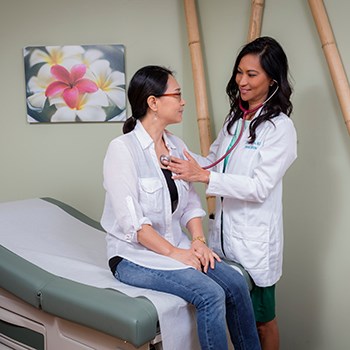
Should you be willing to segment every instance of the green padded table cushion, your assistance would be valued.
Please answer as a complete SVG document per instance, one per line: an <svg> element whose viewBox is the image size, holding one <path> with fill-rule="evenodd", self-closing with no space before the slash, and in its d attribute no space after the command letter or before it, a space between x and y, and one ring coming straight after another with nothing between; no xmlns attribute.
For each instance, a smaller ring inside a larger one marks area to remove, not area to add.
<svg viewBox="0 0 350 350"><path fill-rule="evenodd" d="M50 273L31 263L10 251L4 247L0 245L0 286L11 293L35 307L57 316L95 329L129 342L138 347L154 339L157 333L158 321L157 309L146 297L130 297L116 290L99 288L79 283ZM42 198L47 201L58 206L69 214L95 228L104 231L98 223L79 211L66 204L51 198Z"/></svg>

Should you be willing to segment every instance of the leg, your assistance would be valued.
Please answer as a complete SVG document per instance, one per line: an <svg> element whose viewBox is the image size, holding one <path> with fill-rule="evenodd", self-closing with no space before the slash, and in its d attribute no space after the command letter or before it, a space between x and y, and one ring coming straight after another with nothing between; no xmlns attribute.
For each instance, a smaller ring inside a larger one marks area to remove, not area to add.
<svg viewBox="0 0 350 350"><path fill-rule="evenodd" d="M253 304L255 315L256 322L260 340L261 345L263 350L279 350L279 334L275 311L275 285L267 287L259 287L255 285L251 292L251 297Z"/></svg>
<svg viewBox="0 0 350 350"><path fill-rule="evenodd" d="M257 331L251 299L245 278L237 271L227 264L223 262L216 262L214 270L210 269L208 271L208 276L218 283L224 290L226 295L226 306L227 312L226 317L228 327L232 341L236 350L255 350L260 349L260 345Z"/></svg>
<svg viewBox="0 0 350 350"><path fill-rule="evenodd" d="M116 278L122 282L134 286L156 290L176 295L182 298L196 307L197 315L198 335L202 350L227 350L226 323L225 316L226 312L225 303L225 294L223 290L219 285L202 273L192 268L188 268L179 270L159 270L149 269L135 264L125 259L124 259L117 265Z"/></svg>
<svg viewBox="0 0 350 350"><path fill-rule="evenodd" d="M279 333L278 326L276 318L274 318L274 319L268 322L257 322L257 326L260 340L261 344L263 350L279 350Z"/></svg>

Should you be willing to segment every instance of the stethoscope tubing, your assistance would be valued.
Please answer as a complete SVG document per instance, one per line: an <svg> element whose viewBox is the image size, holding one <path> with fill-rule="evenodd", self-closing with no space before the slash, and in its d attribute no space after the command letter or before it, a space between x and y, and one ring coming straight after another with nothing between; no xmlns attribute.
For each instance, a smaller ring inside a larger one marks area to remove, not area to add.
<svg viewBox="0 0 350 350"><path fill-rule="evenodd" d="M243 118L241 128L238 136L236 140L232 146L219 158L214 162L209 165L205 166L201 168L207 170L215 166L225 159L236 147L241 139L245 128L245 122L247 118L248 115L257 111L267 103L275 94L279 88L278 84L274 92L262 103L256 107L250 110L245 109L242 105L241 103L241 99L239 99L239 107L243 113ZM160 158L160 163L166 166L171 162L171 160L170 156L165 155L161 155ZM276 83L278 82L274 80Z"/></svg>
<svg viewBox="0 0 350 350"><path fill-rule="evenodd" d="M202 167L203 169L207 170L215 166L225 159L236 147L241 139L242 136L245 128L245 122L247 118L247 115L255 112L265 105L275 94L279 88L278 84L274 92L262 103L256 107L250 110L245 109L242 105L241 100L240 98L239 101L239 107L243 113L243 118L241 128L238 136L236 140L232 146L227 150L225 154L221 156L221 157L211 164L206 166ZM277 81L273 80L275 81L277 85Z"/></svg>
<svg viewBox="0 0 350 350"><path fill-rule="evenodd" d="M243 112L243 116L242 123L239 134L236 140L232 146L219 158L216 161L209 165L202 167L202 168L206 170L211 168L215 166L225 159L236 147L241 139L245 128L245 123L248 114L256 112L257 110L261 108L264 104L260 104L260 105L250 110L245 110L241 104L241 101L239 101L239 106L240 108Z"/></svg>

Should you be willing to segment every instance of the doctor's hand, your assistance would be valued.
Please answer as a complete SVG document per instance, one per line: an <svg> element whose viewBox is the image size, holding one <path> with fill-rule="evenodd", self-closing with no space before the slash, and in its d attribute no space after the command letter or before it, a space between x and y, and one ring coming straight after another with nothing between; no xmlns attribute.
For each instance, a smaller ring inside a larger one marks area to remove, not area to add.
<svg viewBox="0 0 350 350"><path fill-rule="evenodd" d="M184 149L184 154L187 160L185 160L171 156L171 161L167 168L174 173L176 174L171 177L175 180L179 179L191 182L202 182L208 184L209 180L210 171L203 169L189 153Z"/></svg>

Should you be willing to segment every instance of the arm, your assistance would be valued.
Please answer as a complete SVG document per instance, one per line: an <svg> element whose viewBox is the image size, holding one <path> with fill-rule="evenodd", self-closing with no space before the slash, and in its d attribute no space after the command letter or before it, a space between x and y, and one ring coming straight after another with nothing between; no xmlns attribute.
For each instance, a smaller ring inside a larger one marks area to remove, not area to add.
<svg viewBox="0 0 350 350"><path fill-rule="evenodd" d="M203 267L203 271L206 273L208 271L209 265L213 270L215 266L215 259L221 261L218 255L211 250L206 244L206 240L203 231L202 222L201 218L194 218L187 223L187 228L190 233L192 237L192 247L196 253L197 256L200 260L200 262Z"/></svg>
<svg viewBox="0 0 350 350"><path fill-rule="evenodd" d="M285 117L274 121L275 125L269 124L263 141L263 145L257 150L259 159L258 163L251 169L251 174L240 174L220 173L212 172L206 194L259 203L263 203L282 178L297 156L297 143L296 132L293 123L290 119ZM234 157L239 157L242 155L238 153Z"/></svg>
<svg viewBox="0 0 350 350"><path fill-rule="evenodd" d="M208 271L209 265L213 270L215 266L215 259L220 261L220 259L212 250L207 247L202 224L202 217L206 215L202 208L201 201L192 183L188 183L186 184L182 184L182 188L187 188L188 194L187 202L182 214L180 221L181 227L186 227L188 231L192 238L192 250L194 250L201 263L202 269L205 273ZM180 140L182 144L177 149L186 149L186 145Z"/></svg>
<svg viewBox="0 0 350 350"><path fill-rule="evenodd" d="M226 127L226 123L221 129L217 137L213 143L211 145L207 156L203 156L190 151L188 152L201 167L203 167L207 166L211 164L217 160L217 156L219 152L219 149L224 141L228 134ZM187 155L186 158L188 158Z"/></svg>
<svg viewBox="0 0 350 350"><path fill-rule="evenodd" d="M253 171L253 176L224 173L210 172L201 168L197 162L187 152L186 155L188 161L175 158L170 165L171 170L177 174L174 178L201 182L208 183L207 194L210 195L235 198L248 201L257 202L262 202L267 198L271 191L281 179L296 157L296 133L292 122L289 118L278 121L276 127L272 125L262 147L259 151L260 163Z"/></svg>
<svg viewBox="0 0 350 350"><path fill-rule="evenodd" d="M176 179L182 179L186 181L193 182L201 182L207 184L209 183L210 171L202 168L211 164L216 161L217 157L218 151L224 139L227 132L225 125L220 131L218 136L211 146L208 155L204 157L184 149L183 153L186 159L177 158L172 156L168 169L177 174L177 175L172 178Z"/></svg>
<svg viewBox="0 0 350 350"><path fill-rule="evenodd" d="M168 167L169 171L170 170L177 175L173 175L173 179L180 179L191 182L201 182L207 184L209 183L210 171L202 168L197 162L189 153L188 151L184 150L184 154L187 160L180 159L175 157L171 157L171 161Z"/></svg>
<svg viewBox="0 0 350 350"><path fill-rule="evenodd" d="M104 160L103 169L103 177L104 175L103 185L106 191L106 197L107 203L111 203L109 208L108 206L106 215L110 219L105 223L109 226L104 228L109 232L122 240L130 242L137 242L136 232L140 229L143 224L151 224L150 220L144 216L139 204L138 191L138 180L137 171L135 167L133 158L128 147L119 139L115 139L110 143Z"/></svg>
<svg viewBox="0 0 350 350"><path fill-rule="evenodd" d="M196 254L194 249L184 249L178 248L174 246L164 238L155 231L151 225L142 225L142 227L137 233L138 238L138 242L147 248L159 254L172 258L185 264L193 267L197 269L197 270L201 270L201 263L198 256Z"/></svg>

